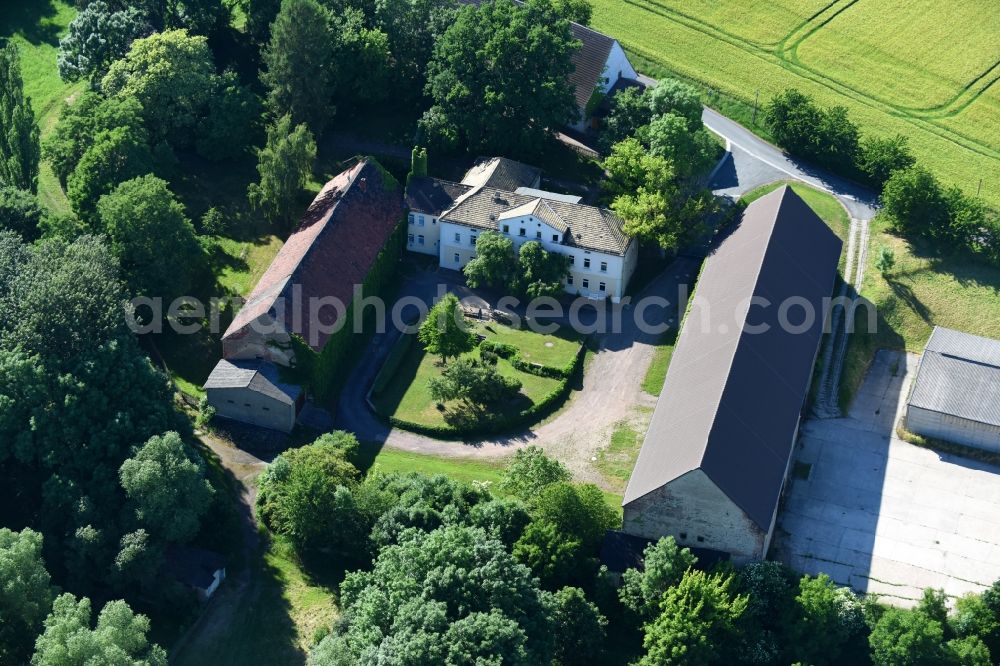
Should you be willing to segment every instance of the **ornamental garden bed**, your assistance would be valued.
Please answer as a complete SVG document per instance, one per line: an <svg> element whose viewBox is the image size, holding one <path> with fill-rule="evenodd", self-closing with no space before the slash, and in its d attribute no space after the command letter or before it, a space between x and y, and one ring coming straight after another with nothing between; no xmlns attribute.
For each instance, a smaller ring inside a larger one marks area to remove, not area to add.
<svg viewBox="0 0 1000 666"><path fill-rule="evenodd" d="M579 337L562 330L548 335L491 322L470 323L470 329L486 340L484 348L501 349L495 366L501 375L517 379L523 385L515 399L482 411L470 410L457 401L439 403L432 398L428 386L430 379L441 375L447 366L442 364L439 356L427 353L415 336L403 336L390 354L373 385L371 401L376 413L397 427L441 438L455 438L492 434L532 425L556 409L567 398L582 363L584 345ZM466 417L460 427L447 422L446 414L459 410ZM462 356L479 358L481 350L477 347Z"/></svg>

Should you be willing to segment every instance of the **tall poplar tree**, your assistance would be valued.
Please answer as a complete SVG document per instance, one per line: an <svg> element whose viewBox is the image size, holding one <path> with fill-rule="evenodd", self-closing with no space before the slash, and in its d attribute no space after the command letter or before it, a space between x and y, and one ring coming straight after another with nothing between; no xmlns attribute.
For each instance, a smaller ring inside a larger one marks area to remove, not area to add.
<svg viewBox="0 0 1000 666"><path fill-rule="evenodd" d="M13 42L8 42L0 51L0 183L36 192L40 154L39 129L32 110L30 100L24 96L19 52Z"/></svg>

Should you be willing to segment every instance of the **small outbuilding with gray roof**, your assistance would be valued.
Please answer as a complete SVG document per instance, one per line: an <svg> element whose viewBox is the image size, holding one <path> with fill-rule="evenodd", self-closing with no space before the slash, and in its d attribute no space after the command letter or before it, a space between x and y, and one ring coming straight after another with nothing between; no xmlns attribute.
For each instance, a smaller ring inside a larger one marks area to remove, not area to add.
<svg viewBox="0 0 1000 666"><path fill-rule="evenodd" d="M281 381L278 366L262 359L233 360L223 359L216 365L204 386L209 403L214 407L218 416L289 433L294 427L298 411L302 404L303 393L301 387Z"/></svg>
<svg viewBox="0 0 1000 666"><path fill-rule="evenodd" d="M993 452L1000 452L1000 341L936 326L927 344L907 403L906 429L921 436L948 441Z"/></svg>
<svg viewBox="0 0 1000 666"><path fill-rule="evenodd" d="M661 394L624 497L624 531L653 540L671 534L680 544L727 553L738 563L765 558L769 546L778 507L833 292L842 242L789 187L783 187L748 206L738 227L707 258L682 327Z"/></svg>

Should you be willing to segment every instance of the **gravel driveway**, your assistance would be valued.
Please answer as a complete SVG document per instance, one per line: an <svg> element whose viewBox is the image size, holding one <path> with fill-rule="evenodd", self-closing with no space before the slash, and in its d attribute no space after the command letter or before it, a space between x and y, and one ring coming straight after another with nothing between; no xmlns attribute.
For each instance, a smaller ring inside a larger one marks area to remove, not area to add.
<svg viewBox="0 0 1000 666"><path fill-rule="evenodd" d="M386 446L407 451L455 457L498 458L509 455L519 447L533 444L541 446L572 469L577 478L605 485L592 460L608 443L616 424L626 420L645 432L644 414L640 407L655 405L655 397L644 393L641 386L659 336L643 333L635 321L635 306L628 304L619 307L623 324L619 332L610 332L596 337L597 349L585 371L581 387L574 392L568 404L542 424L514 435L471 442L443 441L388 427L372 414L364 399L365 393L398 334L377 335L350 377L337 409L337 427L353 431L363 440L381 442ZM640 296L658 295L674 304L678 299L678 286L691 284L700 261L692 258L678 258ZM676 305L666 308L648 308L643 318L650 324L673 323L676 318ZM414 278L404 289L405 294L433 294L430 283L441 276L435 273ZM461 292L462 288L453 284L452 289Z"/></svg>

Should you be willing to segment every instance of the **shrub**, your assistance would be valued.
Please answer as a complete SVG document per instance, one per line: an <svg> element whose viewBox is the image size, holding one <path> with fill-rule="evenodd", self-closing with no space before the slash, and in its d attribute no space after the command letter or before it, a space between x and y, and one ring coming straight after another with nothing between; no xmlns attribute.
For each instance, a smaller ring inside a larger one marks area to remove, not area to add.
<svg viewBox="0 0 1000 666"><path fill-rule="evenodd" d="M518 349L513 345L497 341L487 340L480 341L479 348L481 352L486 351L494 354L501 358L510 359L518 354Z"/></svg>

